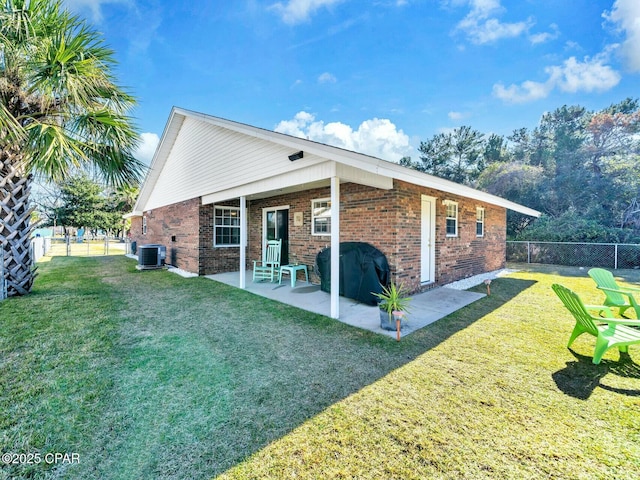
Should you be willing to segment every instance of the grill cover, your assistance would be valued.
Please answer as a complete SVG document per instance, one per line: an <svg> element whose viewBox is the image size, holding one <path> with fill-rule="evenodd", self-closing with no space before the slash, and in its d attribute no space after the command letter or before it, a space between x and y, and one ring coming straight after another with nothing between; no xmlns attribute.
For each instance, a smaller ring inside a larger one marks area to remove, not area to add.
<svg viewBox="0 0 640 480"><path fill-rule="evenodd" d="M342 242L340 246L340 277L339 294L369 305L377 305L379 301L371 292L379 293L383 290L381 285L387 286L390 281L390 269L385 255L379 250L368 243L358 242ZM331 248L326 248L319 252L316 258L317 271L321 280L321 291L331 292Z"/></svg>

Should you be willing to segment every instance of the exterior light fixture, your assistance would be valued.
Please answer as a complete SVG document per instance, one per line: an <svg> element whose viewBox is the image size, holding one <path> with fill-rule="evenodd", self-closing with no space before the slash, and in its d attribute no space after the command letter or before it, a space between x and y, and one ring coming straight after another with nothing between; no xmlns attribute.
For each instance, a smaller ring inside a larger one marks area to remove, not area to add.
<svg viewBox="0 0 640 480"><path fill-rule="evenodd" d="M288 156L289 160L292 161L294 161L303 158L303 151L300 151L298 152Z"/></svg>

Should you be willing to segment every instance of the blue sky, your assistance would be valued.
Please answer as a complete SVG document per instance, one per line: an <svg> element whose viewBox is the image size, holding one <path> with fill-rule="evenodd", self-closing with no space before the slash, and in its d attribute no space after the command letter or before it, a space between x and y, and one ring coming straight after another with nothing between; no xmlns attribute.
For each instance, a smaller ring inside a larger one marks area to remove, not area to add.
<svg viewBox="0 0 640 480"><path fill-rule="evenodd" d="M566 104L598 110L629 97L640 98L640 0L628 0L297 0L171 1L165 0L64 0L67 7L87 18L105 36L107 44L117 52L119 80L140 100L134 114L144 135L139 157L148 163L173 105L273 130L302 136L395 161L407 154L417 158L416 147L436 134L466 124L486 134L508 135L518 127L535 128L542 114Z"/></svg>

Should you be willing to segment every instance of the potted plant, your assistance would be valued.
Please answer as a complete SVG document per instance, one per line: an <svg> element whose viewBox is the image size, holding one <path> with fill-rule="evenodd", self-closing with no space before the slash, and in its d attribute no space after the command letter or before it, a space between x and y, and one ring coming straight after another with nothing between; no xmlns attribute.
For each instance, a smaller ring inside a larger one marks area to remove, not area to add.
<svg viewBox="0 0 640 480"><path fill-rule="evenodd" d="M408 305L411 299L406 296L406 291L402 285L396 285L393 281L387 286L382 286L382 293L371 292L381 301L379 303L381 328L387 330L399 330L400 324L405 314L408 310Z"/></svg>

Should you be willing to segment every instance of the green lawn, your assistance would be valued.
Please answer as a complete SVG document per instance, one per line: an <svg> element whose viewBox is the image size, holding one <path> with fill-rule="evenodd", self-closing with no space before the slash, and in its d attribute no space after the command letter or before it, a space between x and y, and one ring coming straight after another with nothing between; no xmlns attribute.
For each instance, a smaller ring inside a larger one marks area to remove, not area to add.
<svg viewBox="0 0 640 480"><path fill-rule="evenodd" d="M201 278L186 279L164 271L138 272L133 261L123 257L55 258L41 264L33 294L0 302L0 453L30 454L44 460L36 465L0 465L0 478L129 479L206 478L423 478L565 478L569 479L634 478L640 475L640 346L631 346L629 356L610 350L599 365L590 364L595 339L583 335L569 351L565 346L574 323L549 288L556 281L581 293L588 304L602 299L583 269L549 268L518 272L492 283L491 295L398 342ZM75 454L80 463L49 463L51 453ZM626 281L640 281L638 272L615 272Z"/></svg>

